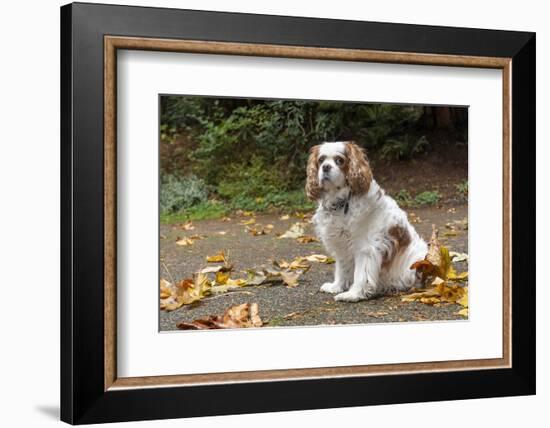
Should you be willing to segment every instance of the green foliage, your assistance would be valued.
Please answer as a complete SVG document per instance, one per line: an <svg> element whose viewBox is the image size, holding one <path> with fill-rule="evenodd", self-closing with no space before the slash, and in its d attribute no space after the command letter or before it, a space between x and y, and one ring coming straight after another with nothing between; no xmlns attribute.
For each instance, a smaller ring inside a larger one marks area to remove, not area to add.
<svg viewBox="0 0 550 428"><path fill-rule="evenodd" d="M437 191L425 191L421 193L420 193L416 196L414 200L416 204L420 206L427 205L433 205L437 204L442 197L442 195Z"/></svg>
<svg viewBox="0 0 550 428"><path fill-rule="evenodd" d="M224 204L218 201L205 201L176 213L161 213L160 218L160 222L163 224L167 224L178 223L190 220L201 220L219 218L226 216L229 212L229 208Z"/></svg>
<svg viewBox="0 0 550 428"><path fill-rule="evenodd" d="M429 143L425 136L418 138L413 137L407 134L400 139L389 139L386 144L383 145L381 149L381 158L389 160L399 160L410 159L416 154L424 152L429 144Z"/></svg>
<svg viewBox="0 0 550 428"><path fill-rule="evenodd" d="M405 190L406 189L401 189L398 193L394 195L394 198L400 207L409 207L414 205L414 200L409 191Z"/></svg>
<svg viewBox="0 0 550 428"><path fill-rule="evenodd" d="M207 200L208 194L204 181L194 176L183 177L167 174L161 176L160 197L160 208L161 214L175 213L198 204Z"/></svg>
<svg viewBox="0 0 550 428"><path fill-rule="evenodd" d="M403 105L347 103L328 101L293 101L182 96L162 96L160 100L161 118L160 132L161 184L161 213L164 217L177 215L187 218L212 218L235 209L262 211L275 209L283 211L312 209L313 205L304 195L305 167L310 147L325 141L354 140L361 146L387 160L408 159L428 150L430 145L426 137L429 123L435 124L434 108ZM436 192L423 192L414 199L406 190L396 196L401 206L435 204L441 196Z"/></svg>
<svg viewBox="0 0 550 428"><path fill-rule="evenodd" d="M455 185L458 195L460 199L467 200L468 198L468 182L469 181L465 180L464 181Z"/></svg>

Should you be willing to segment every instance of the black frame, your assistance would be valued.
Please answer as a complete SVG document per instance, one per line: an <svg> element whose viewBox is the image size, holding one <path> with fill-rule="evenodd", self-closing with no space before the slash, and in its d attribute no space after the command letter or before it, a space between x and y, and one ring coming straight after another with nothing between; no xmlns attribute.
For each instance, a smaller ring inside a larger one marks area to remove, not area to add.
<svg viewBox="0 0 550 428"><path fill-rule="evenodd" d="M354 406L535 394L535 33L335 20L76 3L61 7L61 420L75 424ZM104 35L111 35L361 49L422 53L502 57L512 58L512 159L513 171L512 194L512 368L398 375L285 381L104 391L104 299L103 286L104 264L103 111ZM225 398L214 406L205 398L219 394Z"/></svg>

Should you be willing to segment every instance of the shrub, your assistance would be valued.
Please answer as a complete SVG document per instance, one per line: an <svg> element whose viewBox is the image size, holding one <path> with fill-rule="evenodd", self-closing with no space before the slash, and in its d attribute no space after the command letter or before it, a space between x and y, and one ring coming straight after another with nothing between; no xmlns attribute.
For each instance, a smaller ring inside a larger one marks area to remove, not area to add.
<svg viewBox="0 0 550 428"><path fill-rule="evenodd" d="M414 205L414 200L410 193L405 189L401 189L398 193L394 195L394 198L400 207L409 207L413 205Z"/></svg>
<svg viewBox="0 0 550 428"><path fill-rule="evenodd" d="M198 204L207 200L208 192L204 181L194 176L182 177L169 174L161 175L160 198L160 208L161 214L175 213Z"/></svg>
<svg viewBox="0 0 550 428"><path fill-rule="evenodd" d="M469 181L465 180L464 181L460 183L455 185L459 198L459 199L466 200L468 199L468 182Z"/></svg>
<svg viewBox="0 0 550 428"><path fill-rule="evenodd" d="M399 160L410 159L416 154L424 152L429 144L429 143L425 136L418 138L412 137L408 134L399 139L389 139L382 147L380 152L383 159L392 160Z"/></svg>
<svg viewBox="0 0 550 428"><path fill-rule="evenodd" d="M414 199L416 204L421 206L424 205L433 205L437 204L442 197L442 195L437 191L426 191L419 193Z"/></svg>

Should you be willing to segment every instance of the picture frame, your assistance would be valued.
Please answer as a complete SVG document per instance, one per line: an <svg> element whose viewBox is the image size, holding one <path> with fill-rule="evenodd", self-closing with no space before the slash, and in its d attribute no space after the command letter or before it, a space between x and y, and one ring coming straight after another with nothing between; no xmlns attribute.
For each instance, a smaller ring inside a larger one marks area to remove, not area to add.
<svg viewBox="0 0 550 428"><path fill-rule="evenodd" d="M214 12L74 3L61 7L61 420L77 424L355 406L535 394L535 33ZM117 330L116 287L116 136L117 126L116 97L117 49L289 58L502 69L503 93L502 119L503 127L503 353L500 359L297 369L125 378L118 377L116 367ZM207 398L213 396L224 396L213 407Z"/></svg>

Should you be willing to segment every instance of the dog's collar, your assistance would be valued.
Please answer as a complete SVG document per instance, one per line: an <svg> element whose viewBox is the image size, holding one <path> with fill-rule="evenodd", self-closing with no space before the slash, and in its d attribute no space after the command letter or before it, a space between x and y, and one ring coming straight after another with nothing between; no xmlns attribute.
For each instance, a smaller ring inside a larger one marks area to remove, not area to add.
<svg viewBox="0 0 550 428"><path fill-rule="evenodd" d="M331 212L339 211L343 209L345 215L346 214L347 214L349 210L349 204L351 195L351 191L346 198L339 198L334 202L330 204L325 204L327 203L323 202L323 208L327 211L333 211Z"/></svg>

